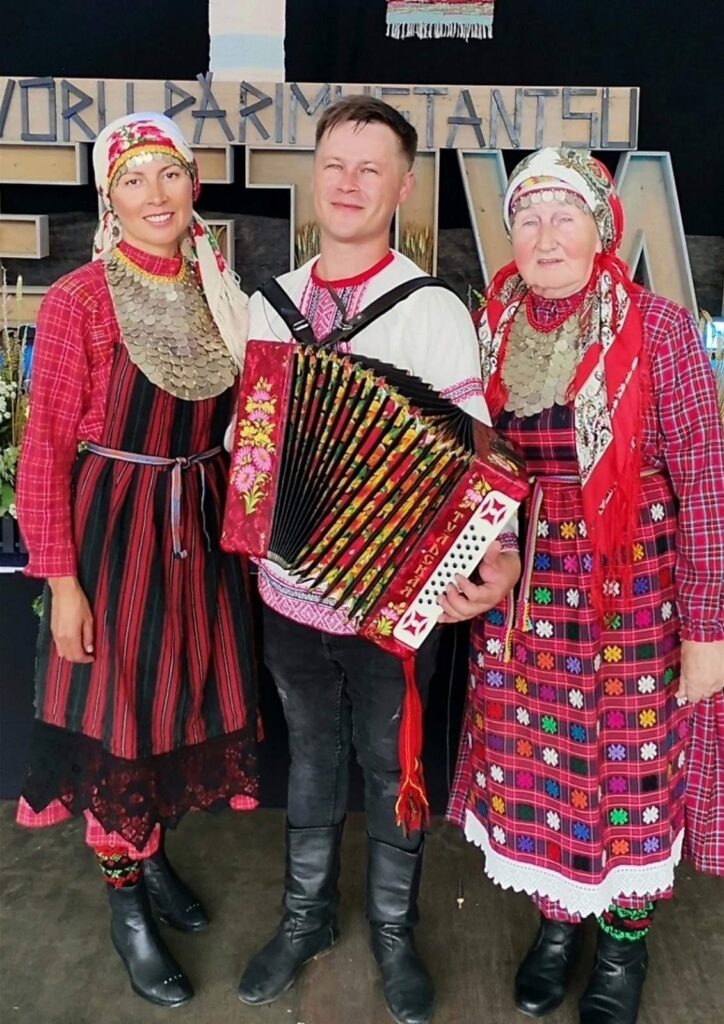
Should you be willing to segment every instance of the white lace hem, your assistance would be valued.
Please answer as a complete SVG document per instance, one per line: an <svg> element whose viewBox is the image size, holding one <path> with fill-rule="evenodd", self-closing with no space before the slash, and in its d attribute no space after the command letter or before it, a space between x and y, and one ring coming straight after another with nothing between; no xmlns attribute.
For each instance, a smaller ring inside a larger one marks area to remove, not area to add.
<svg viewBox="0 0 724 1024"><path fill-rule="evenodd" d="M587 885L567 878L552 870L516 861L503 855L492 845L487 831L471 810L467 810L464 836L484 852L484 873L499 886L532 895L536 894L557 902L569 913L577 913L584 917L594 914L599 915L621 895L649 896L653 899L673 885L674 871L681 858L684 829L676 836L669 856L664 860L645 866L623 866L612 868L603 881L594 885Z"/></svg>

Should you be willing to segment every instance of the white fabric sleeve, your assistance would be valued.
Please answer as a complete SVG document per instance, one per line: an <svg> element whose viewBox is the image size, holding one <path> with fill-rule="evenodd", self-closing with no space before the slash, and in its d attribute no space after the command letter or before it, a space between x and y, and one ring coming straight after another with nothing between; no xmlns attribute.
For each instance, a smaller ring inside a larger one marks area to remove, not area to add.
<svg viewBox="0 0 724 1024"><path fill-rule="evenodd" d="M470 313L460 299L446 289L430 287L422 290L407 300L408 314L405 324L405 343L409 364L415 373L472 416L487 425L491 425L490 415L484 395L481 373L478 337ZM518 516L515 512L504 526L503 533L518 535ZM503 547L514 550L516 545L506 538Z"/></svg>
<svg viewBox="0 0 724 1024"><path fill-rule="evenodd" d="M248 307L249 327L248 340L263 340L268 338L269 334L267 320L264 309L264 300L258 289L249 299ZM232 418L225 432L223 444L226 451L230 452L232 448L237 416L237 409L235 405Z"/></svg>
<svg viewBox="0 0 724 1024"><path fill-rule="evenodd" d="M488 425L491 421L483 393L477 337L470 313L459 298L444 288L428 287L413 295L402 304L405 315L402 341L409 366L414 373L475 418Z"/></svg>

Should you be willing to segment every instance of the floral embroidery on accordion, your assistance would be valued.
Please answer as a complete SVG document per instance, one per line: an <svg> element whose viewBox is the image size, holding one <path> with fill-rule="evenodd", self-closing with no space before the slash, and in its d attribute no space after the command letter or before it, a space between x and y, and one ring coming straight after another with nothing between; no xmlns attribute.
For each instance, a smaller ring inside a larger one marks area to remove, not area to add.
<svg viewBox="0 0 724 1024"><path fill-rule="evenodd" d="M273 438L274 423L272 418L276 409L277 398L272 395L271 382L260 376L245 404L245 418L241 421L238 431L238 443L232 458L231 487L243 497L245 513L252 514L267 493L273 456L277 448Z"/></svg>
<svg viewBox="0 0 724 1024"><path fill-rule="evenodd" d="M380 612L374 621L371 626L371 631L376 633L381 636L391 636L395 625L400 619L406 608L405 604L400 603L398 604L388 603Z"/></svg>
<svg viewBox="0 0 724 1024"><path fill-rule="evenodd" d="M481 479L472 484L466 491L463 499L460 504L460 507L474 511L482 502L484 497L491 489L490 484L486 481Z"/></svg>

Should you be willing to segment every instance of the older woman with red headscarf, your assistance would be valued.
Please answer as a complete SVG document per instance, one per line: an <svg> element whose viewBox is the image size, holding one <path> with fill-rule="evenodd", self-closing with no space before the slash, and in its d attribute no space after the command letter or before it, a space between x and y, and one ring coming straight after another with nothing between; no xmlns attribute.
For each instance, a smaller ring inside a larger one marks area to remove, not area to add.
<svg viewBox="0 0 724 1024"><path fill-rule="evenodd" d="M66 275L47 292L38 319L31 387L31 414L20 463L18 513L29 554L28 574L48 579L36 668L36 715L29 768L17 819L33 828L84 814L87 844L95 850L107 885L112 915L111 937L138 994L161 1006L181 1005L192 996L191 984L166 947L151 914L152 905L163 922L184 931L198 931L208 923L201 904L173 870L162 848L163 831L191 809L256 806L256 703L245 573L241 560L221 554L218 543L228 464L222 445L246 338L246 302L207 225L192 209L200 186L194 155L173 122L158 114L134 114L109 124L96 139L92 160L104 211L96 237L95 260Z"/></svg>
<svg viewBox="0 0 724 1024"><path fill-rule="evenodd" d="M468 704L449 815L484 852L486 873L501 886L529 892L540 912L539 931L515 978L515 1005L530 1016L543 1016L560 1004L581 945L582 919L594 914L598 921L597 955L580 1007L582 1024L634 1024L647 967L646 935L657 900L671 897L675 866L685 850L699 869L724 874L724 491L724 438L713 377L696 326L686 310L634 284L616 254L623 230L622 208L606 168L584 151L545 149L522 161L510 179L502 212L512 240L514 261L493 278L479 328L486 396L496 429L521 446L535 483L523 517L524 569L517 595L487 614L474 628Z"/></svg>

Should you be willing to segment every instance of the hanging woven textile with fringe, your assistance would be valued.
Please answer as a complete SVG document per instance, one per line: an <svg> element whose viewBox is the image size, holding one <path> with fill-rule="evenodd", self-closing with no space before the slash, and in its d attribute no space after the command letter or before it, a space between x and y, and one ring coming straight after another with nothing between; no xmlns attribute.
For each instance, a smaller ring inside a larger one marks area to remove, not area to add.
<svg viewBox="0 0 724 1024"><path fill-rule="evenodd" d="M399 0L387 0L386 34L397 39L405 39L415 37L424 39L439 38L477 39L492 38L494 0Z"/></svg>

